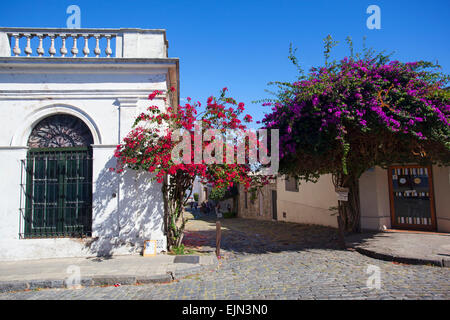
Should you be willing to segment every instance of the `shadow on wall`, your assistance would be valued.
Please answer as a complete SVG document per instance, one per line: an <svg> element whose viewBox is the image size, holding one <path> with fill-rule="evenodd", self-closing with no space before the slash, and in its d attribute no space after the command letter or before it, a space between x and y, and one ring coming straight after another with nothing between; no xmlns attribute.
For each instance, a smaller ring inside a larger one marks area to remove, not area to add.
<svg viewBox="0 0 450 320"><path fill-rule="evenodd" d="M140 253L143 248L144 240L163 238L163 201L160 184L151 180L151 174L144 172L139 173L132 170L126 170L120 174L111 171L108 169L116 166L116 159L112 156L94 181L93 200L93 238L87 245L92 253L98 256L109 256L116 254Z"/></svg>

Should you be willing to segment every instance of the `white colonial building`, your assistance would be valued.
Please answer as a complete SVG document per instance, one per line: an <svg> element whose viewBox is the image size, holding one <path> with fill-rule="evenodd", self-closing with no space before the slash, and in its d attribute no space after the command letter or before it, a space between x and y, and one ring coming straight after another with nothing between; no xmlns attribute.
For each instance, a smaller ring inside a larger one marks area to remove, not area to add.
<svg viewBox="0 0 450 320"><path fill-rule="evenodd" d="M115 166L114 150L116 146L130 130L136 116L149 106L148 96L154 89L163 92L152 102L163 108L168 104L178 104L179 72L179 59L168 58L168 45L165 30L117 29L58 29L0 28L0 201L0 260L90 256L137 253L141 251L144 240L158 240L158 251L165 249L165 240L163 228L163 208L160 185L149 181L149 175L129 172L120 175L109 170ZM173 99L163 99L171 86L177 88Z"/></svg>

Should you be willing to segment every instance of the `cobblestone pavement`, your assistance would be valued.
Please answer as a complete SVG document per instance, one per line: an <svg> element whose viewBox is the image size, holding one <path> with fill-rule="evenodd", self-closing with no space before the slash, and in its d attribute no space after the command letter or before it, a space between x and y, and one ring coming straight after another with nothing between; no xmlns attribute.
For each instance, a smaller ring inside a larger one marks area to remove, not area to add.
<svg viewBox="0 0 450 320"><path fill-rule="evenodd" d="M414 265L404 265L372 259L353 251L336 250L335 230L328 228L276 222L239 219L226 219L222 221L222 237L223 257L219 266L215 268L205 267L204 271L172 283L113 287L92 287L75 290L57 289L0 294L0 299L446 299L450 299L450 268ZM208 251L213 249L215 230L215 223L212 219L189 221L185 244L194 249ZM380 277L380 289L367 287L368 276L376 276L378 269Z"/></svg>

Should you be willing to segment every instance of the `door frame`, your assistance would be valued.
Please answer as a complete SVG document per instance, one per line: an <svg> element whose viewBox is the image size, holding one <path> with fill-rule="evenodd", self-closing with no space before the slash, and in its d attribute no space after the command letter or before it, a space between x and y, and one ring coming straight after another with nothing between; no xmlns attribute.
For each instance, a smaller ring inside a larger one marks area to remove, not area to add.
<svg viewBox="0 0 450 320"><path fill-rule="evenodd" d="M387 174L388 172L389 190L390 207L391 227L393 228L410 230L427 231L436 231L437 229L436 216L434 194L433 175L432 166L414 165L393 165L388 167ZM395 215L394 198L393 190L392 171L394 169L401 169L403 168L427 168L428 172L429 191L430 205L431 221L431 225L424 226L426 225L408 224L400 224L396 223Z"/></svg>

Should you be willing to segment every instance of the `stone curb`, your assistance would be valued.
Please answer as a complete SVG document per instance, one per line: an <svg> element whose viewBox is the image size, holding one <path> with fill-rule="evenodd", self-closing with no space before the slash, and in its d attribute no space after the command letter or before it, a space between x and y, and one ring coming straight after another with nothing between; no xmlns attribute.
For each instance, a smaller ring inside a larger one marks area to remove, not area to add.
<svg viewBox="0 0 450 320"><path fill-rule="evenodd" d="M180 279L187 276L199 273L203 269L208 266L211 267L216 265L217 259L214 259L213 264L207 265L200 265L178 271L176 270L167 272L166 274L162 274L146 276L114 275L100 275L91 277L81 278L81 287L87 287L111 285L119 284L122 285L148 284L153 283L165 283ZM40 289L59 288L69 288L66 284L65 279L47 279L43 280L32 280L4 281L0 281L0 293Z"/></svg>
<svg viewBox="0 0 450 320"><path fill-rule="evenodd" d="M174 280L177 280L184 277L198 273L198 272L204 268L204 266L198 266L186 269L185 269L178 271L176 270L172 273Z"/></svg>
<svg viewBox="0 0 450 320"><path fill-rule="evenodd" d="M160 274L162 275L142 276L129 276L125 275L123 276L119 275L107 276L97 276L85 278L82 278L80 283L82 287L100 286L117 284L124 285L170 282L174 279L168 274ZM29 290L56 288L70 288L65 282L65 280L57 279L49 280L3 281L0 282L0 293Z"/></svg>
<svg viewBox="0 0 450 320"><path fill-rule="evenodd" d="M364 248L359 247L355 246L357 247L353 247L356 251L362 254L376 259L401 263L416 265L430 265L442 267L450 267L450 259L441 259L443 260L435 259L427 259L407 257L397 256L392 255L378 252Z"/></svg>

